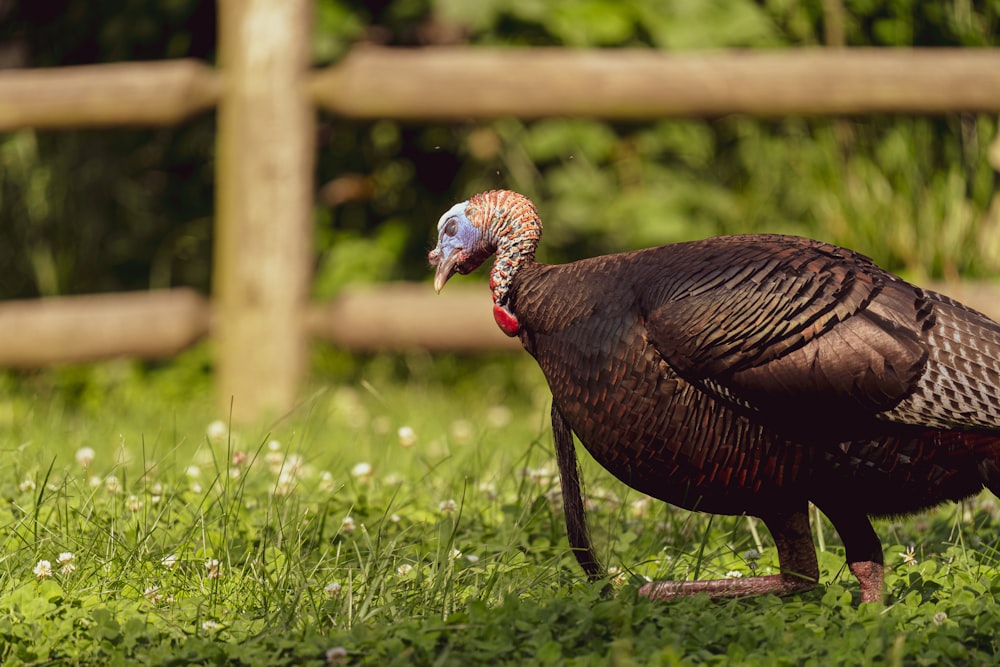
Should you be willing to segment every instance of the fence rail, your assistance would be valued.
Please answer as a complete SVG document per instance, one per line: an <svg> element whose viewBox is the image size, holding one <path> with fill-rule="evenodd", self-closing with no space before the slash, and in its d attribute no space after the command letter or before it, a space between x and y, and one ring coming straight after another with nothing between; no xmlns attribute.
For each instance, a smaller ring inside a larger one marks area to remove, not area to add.
<svg viewBox="0 0 1000 667"><path fill-rule="evenodd" d="M219 322L208 299L190 289L178 288L169 290L0 302L0 366L29 368L55 363L90 361L125 356L155 359L170 357L202 338L216 333L213 323ZM416 348L435 351L479 352L519 350L521 343L502 334L493 319L487 284L450 284L447 293L437 296L428 284L392 283L349 289L329 302L308 304L298 325L310 336L352 351L367 352ZM1000 282L960 282L927 285L1000 321Z"/></svg>
<svg viewBox="0 0 1000 667"><path fill-rule="evenodd" d="M52 128L124 125L171 125L214 107L219 98L222 83L221 78L213 68L198 61L186 59L169 61L121 63L46 69L0 70L0 132L26 128Z"/></svg>
<svg viewBox="0 0 1000 667"><path fill-rule="evenodd" d="M738 113L762 115L813 114L1000 112L1000 49L802 49L700 53L662 53L650 50L617 50L433 48L417 50L359 48L333 67L312 71L308 61L310 0L219 0L219 67L190 60L0 71L0 129L172 124L213 108L218 108L216 234L212 302L188 290L0 303L0 365L24 366L118 355L165 356L209 333L217 340L217 402L225 410L233 397L233 419L242 422L291 408L304 375L308 337L321 337L354 349L418 346L439 349L510 348L515 344L495 330L484 291L453 291L436 298L427 286L388 286L363 294L350 292L329 304L309 304L314 108L350 117L455 120L511 115L526 118L576 116L633 119ZM995 315L1000 289L993 286L979 308Z"/></svg>
<svg viewBox="0 0 1000 667"><path fill-rule="evenodd" d="M194 290L180 288L170 290L49 298L0 302L0 365L10 367L34 367L55 363L89 361L120 356L159 358L172 356L206 335L210 331L211 309L207 300Z"/></svg>
<svg viewBox="0 0 1000 667"><path fill-rule="evenodd" d="M760 115L906 112L939 114L960 111L1000 111L1000 49L798 49L678 54L644 50L497 49L456 47L418 50L365 48L353 52L340 64L317 73L311 80L312 97L329 111L351 117L455 120L509 115L521 117L578 116L624 119L740 113Z"/></svg>
<svg viewBox="0 0 1000 667"><path fill-rule="evenodd" d="M504 49L460 47L417 49L362 48L351 53L339 64L299 76L313 102L333 113L349 117L453 120L511 115L526 118L553 116L583 116L624 119L742 113L759 115L822 114L1000 112L1000 49L802 49L676 54L634 49L593 51L545 48ZM225 76L210 66L193 59L42 69L0 71L0 132L23 128L174 124L213 107L223 95Z"/></svg>

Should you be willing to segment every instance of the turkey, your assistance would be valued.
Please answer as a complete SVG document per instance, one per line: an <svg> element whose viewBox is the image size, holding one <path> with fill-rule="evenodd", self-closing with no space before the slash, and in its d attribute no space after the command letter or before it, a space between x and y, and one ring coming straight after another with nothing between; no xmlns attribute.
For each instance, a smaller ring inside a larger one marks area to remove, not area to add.
<svg viewBox="0 0 1000 667"><path fill-rule="evenodd" d="M577 559L592 579L602 575L587 532L572 434L601 465L630 487L675 506L704 512L759 517L774 537L781 574L724 580L650 582L639 593L658 600L704 592L715 597L796 593L816 586L819 572L808 520L808 502L823 511L842 538L850 570L860 583L862 602L882 599L883 550L869 518L911 513L988 489L1000 494L1000 325L948 297L913 286L852 251L814 240L784 235L729 235L548 266L534 261L542 226L532 201L513 191L490 191L455 205L439 219L437 245L429 254L438 293L455 273L467 274L496 254L490 275L495 321L507 335L516 336L538 363L552 392L552 425L563 490L568 537Z"/></svg>

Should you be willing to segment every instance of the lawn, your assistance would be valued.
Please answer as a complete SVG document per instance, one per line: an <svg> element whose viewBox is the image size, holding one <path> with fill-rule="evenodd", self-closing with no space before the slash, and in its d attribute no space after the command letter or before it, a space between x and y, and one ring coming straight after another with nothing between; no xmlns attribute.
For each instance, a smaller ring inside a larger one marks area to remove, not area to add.
<svg viewBox="0 0 1000 667"><path fill-rule="evenodd" d="M313 385L296 410L271 424L236 429L214 410L204 347L166 365L148 368L128 361L0 377L0 482L6 502L0 570L0 660L4 664L296 665L653 664L995 664L1000 653L1000 504L990 494L915 516L876 524L886 550L887 603L860 606L858 587L844 566L842 544L824 519L813 523L820 551L821 585L805 595L719 602L701 596L664 604L635 597L644 577L725 577L771 571L776 562L769 534L746 517L712 517L684 512L651 501L617 483L582 454L590 515L600 555L612 571L612 594L586 582L566 546L548 418L548 395L540 373L524 355L466 358L417 354L356 359L327 350L317 352Z"/></svg>

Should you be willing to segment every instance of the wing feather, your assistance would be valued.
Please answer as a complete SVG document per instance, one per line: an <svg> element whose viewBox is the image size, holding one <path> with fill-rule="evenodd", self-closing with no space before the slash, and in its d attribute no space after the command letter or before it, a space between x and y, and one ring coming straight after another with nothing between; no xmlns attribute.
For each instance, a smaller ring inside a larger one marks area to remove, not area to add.
<svg viewBox="0 0 1000 667"><path fill-rule="evenodd" d="M685 283L684 289L647 284L639 287L650 340L679 375L719 397L761 413L791 417L804 422L837 411L846 418L870 418L899 404L914 388L928 356L920 336L927 315L918 290L878 268L868 258L840 248L795 237L756 237L731 237L690 247L688 261L693 265L691 272L681 271L663 279ZM690 283L693 273L707 277L701 283ZM714 265L719 277L697 265Z"/></svg>

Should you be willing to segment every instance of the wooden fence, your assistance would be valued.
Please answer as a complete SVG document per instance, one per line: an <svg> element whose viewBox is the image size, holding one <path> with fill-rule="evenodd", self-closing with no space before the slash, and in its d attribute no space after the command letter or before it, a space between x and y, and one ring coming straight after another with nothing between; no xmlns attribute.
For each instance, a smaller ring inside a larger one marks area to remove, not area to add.
<svg viewBox="0 0 1000 667"><path fill-rule="evenodd" d="M628 119L737 113L762 115L821 114L1000 112L1000 50L896 49L817 49L674 54L645 50L430 48L418 50L359 48L335 66L320 71L309 68L311 0L219 0L219 69L191 60L0 72L0 129L172 124L217 107L216 241L212 303L188 289L0 303L0 365L31 366L120 355L167 356L210 332L216 344L218 402L224 410L233 399L233 418L242 422L292 407L305 374L308 339L316 335L353 348L416 346L458 349L514 346L492 324L485 288L454 286L437 298L428 286L392 285L368 293L352 291L331 304L309 304L315 107L348 117L453 120L511 115L526 118L576 116ZM997 316L997 298L990 296L977 305Z"/></svg>

